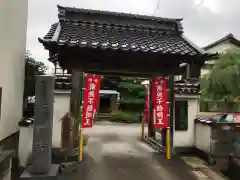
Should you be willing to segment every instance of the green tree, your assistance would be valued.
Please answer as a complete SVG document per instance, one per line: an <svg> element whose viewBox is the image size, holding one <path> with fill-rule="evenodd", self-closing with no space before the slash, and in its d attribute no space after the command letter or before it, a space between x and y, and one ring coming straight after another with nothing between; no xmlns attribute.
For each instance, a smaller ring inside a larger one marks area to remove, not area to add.
<svg viewBox="0 0 240 180"><path fill-rule="evenodd" d="M204 76L201 81L201 99L205 101L206 100L212 101L214 103L219 103L223 105L222 110L231 111L233 111L240 99L240 80L239 82L240 76L240 52L234 51L230 51L225 53L220 55L220 56L210 73Z"/></svg>
<svg viewBox="0 0 240 180"><path fill-rule="evenodd" d="M43 64L45 63L40 62L35 60L28 51L27 51L25 55L25 73L24 96L24 100L26 100L29 96L33 96L35 95L35 91L36 75L42 75L46 73L47 67Z"/></svg>
<svg viewBox="0 0 240 180"><path fill-rule="evenodd" d="M144 79L138 78L133 78L123 77L118 85L118 92L120 92L121 98L120 103L120 107L126 110L138 112L140 112L144 110L145 101L146 99L146 90L145 85L141 84Z"/></svg>

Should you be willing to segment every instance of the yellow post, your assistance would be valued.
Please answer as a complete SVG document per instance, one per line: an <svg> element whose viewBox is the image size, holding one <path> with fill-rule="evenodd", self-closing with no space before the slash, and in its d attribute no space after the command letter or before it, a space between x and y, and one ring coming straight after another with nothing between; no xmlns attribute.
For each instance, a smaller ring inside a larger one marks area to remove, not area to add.
<svg viewBox="0 0 240 180"><path fill-rule="evenodd" d="M143 117L142 121L141 130L142 130L141 134L142 136L142 140L144 140L144 130L145 126L144 128L145 124L145 121Z"/></svg>
<svg viewBox="0 0 240 180"><path fill-rule="evenodd" d="M79 148L79 152L80 150L79 155L79 161L82 161L83 155L83 128L81 128L80 131L80 139L79 137L80 142L78 143L80 143Z"/></svg>
<svg viewBox="0 0 240 180"><path fill-rule="evenodd" d="M166 157L169 161L171 158L171 147L170 132L170 127L167 127L166 138Z"/></svg>

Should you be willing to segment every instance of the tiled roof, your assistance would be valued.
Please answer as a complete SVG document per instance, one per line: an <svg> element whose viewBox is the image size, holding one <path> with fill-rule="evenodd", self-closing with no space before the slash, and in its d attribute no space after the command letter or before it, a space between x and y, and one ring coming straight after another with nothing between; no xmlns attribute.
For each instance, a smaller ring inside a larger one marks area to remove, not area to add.
<svg viewBox="0 0 240 180"><path fill-rule="evenodd" d="M195 123L200 123L210 125L214 122L211 120L211 117L196 117L195 119Z"/></svg>
<svg viewBox="0 0 240 180"><path fill-rule="evenodd" d="M133 19L137 19L153 21L163 22L170 23L175 22L179 22L183 19L181 18L166 18L153 16L149 16L143 15L126 13L116 12L105 11L99 10L87 9L71 7L64 7L59 5L57 6L58 8L59 14L59 18L64 18L68 17L69 18L66 14L66 12L72 12L84 14L99 15L103 15L119 17L119 18L123 17L127 17Z"/></svg>
<svg viewBox="0 0 240 180"><path fill-rule="evenodd" d="M137 28L129 26L108 24L104 23L104 24L97 22L92 22L76 21L78 22L70 21L65 21L57 24L53 24L50 29L46 36L44 37L43 41L47 42L56 41L58 45L63 45L84 47L95 48L108 49L128 51L157 52L164 54L169 54L192 55L196 55L200 52L196 49L186 40L181 35L175 34L171 32L165 32L160 30L143 28ZM55 40L54 37L57 33L58 35ZM55 31L59 30L58 33Z"/></svg>
<svg viewBox="0 0 240 180"><path fill-rule="evenodd" d="M200 83L199 79L195 78L187 78L189 79L178 80L180 81L175 81L175 85L176 84L180 86L186 86L193 87L197 87L201 84Z"/></svg>
<svg viewBox="0 0 240 180"><path fill-rule="evenodd" d="M44 39L48 40L46 39L52 39L53 36L57 28L59 23L58 22L53 24L52 24L50 29L46 35L45 34Z"/></svg>
<svg viewBox="0 0 240 180"><path fill-rule="evenodd" d="M46 36L42 39L38 40L45 45L45 47L53 44L56 45L61 46L65 45L69 47L74 46L92 48L96 48L116 50L140 52L149 52L161 54L172 54L193 56L200 55L204 55L209 56L203 51L183 36L183 29L181 23L181 19L174 19L140 15L94 10L74 8L64 7L58 6L58 12L59 22L52 25Z"/></svg>
<svg viewBox="0 0 240 180"><path fill-rule="evenodd" d="M190 78L192 79L186 79L178 81L175 81L174 87L174 91L177 93L182 94L198 94L200 90L200 83L198 79Z"/></svg>
<svg viewBox="0 0 240 180"><path fill-rule="evenodd" d="M240 40L235 37L232 33L230 33L228 34L222 38L202 48L205 50L211 49L212 48L217 45L226 41L228 41L233 42L231 43L238 45L236 46L240 46Z"/></svg>

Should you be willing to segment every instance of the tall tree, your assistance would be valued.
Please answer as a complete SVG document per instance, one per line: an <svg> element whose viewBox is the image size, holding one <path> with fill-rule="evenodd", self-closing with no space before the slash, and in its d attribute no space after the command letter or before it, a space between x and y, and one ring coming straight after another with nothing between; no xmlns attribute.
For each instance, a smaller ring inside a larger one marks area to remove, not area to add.
<svg viewBox="0 0 240 180"><path fill-rule="evenodd" d="M35 94L35 91L36 75L42 75L46 73L47 67L43 64L45 63L40 62L35 60L28 51L27 51L25 55L25 73L24 96L24 101L27 97L32 96L36 95Z"/></svg>
<svg viewBox="0 0 240 180"><path fill-rule="evenodd" d="M239 101L240 99L240 81L239 83L240 75L240 52L234 51L230 51L220 55L220 57L217 61L210 73L206 75L202 78L201 85L202 99L207 99L214 102L222 102L223 105L224 103L224 110L228 110L228 111L232 110Z"/></svg>

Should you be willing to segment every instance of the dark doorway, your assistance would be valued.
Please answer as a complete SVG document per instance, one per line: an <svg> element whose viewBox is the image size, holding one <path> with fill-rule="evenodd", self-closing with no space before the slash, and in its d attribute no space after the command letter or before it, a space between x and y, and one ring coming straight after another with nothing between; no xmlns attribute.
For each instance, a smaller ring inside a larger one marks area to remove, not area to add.
<svg viewBox="0 0 240 180"><path fill-rule="evenodd" d="M184 100L186 101L175 101L175 130L182 131L187 131L188 129L188 101Z"/></svg>
<svg viewBox="0 0 240 180"><path fill-rule="evenodd" d="M108 97L100 97L100 102L99 113L109 113L110 111L110 105L111 99Z"/></svg>

